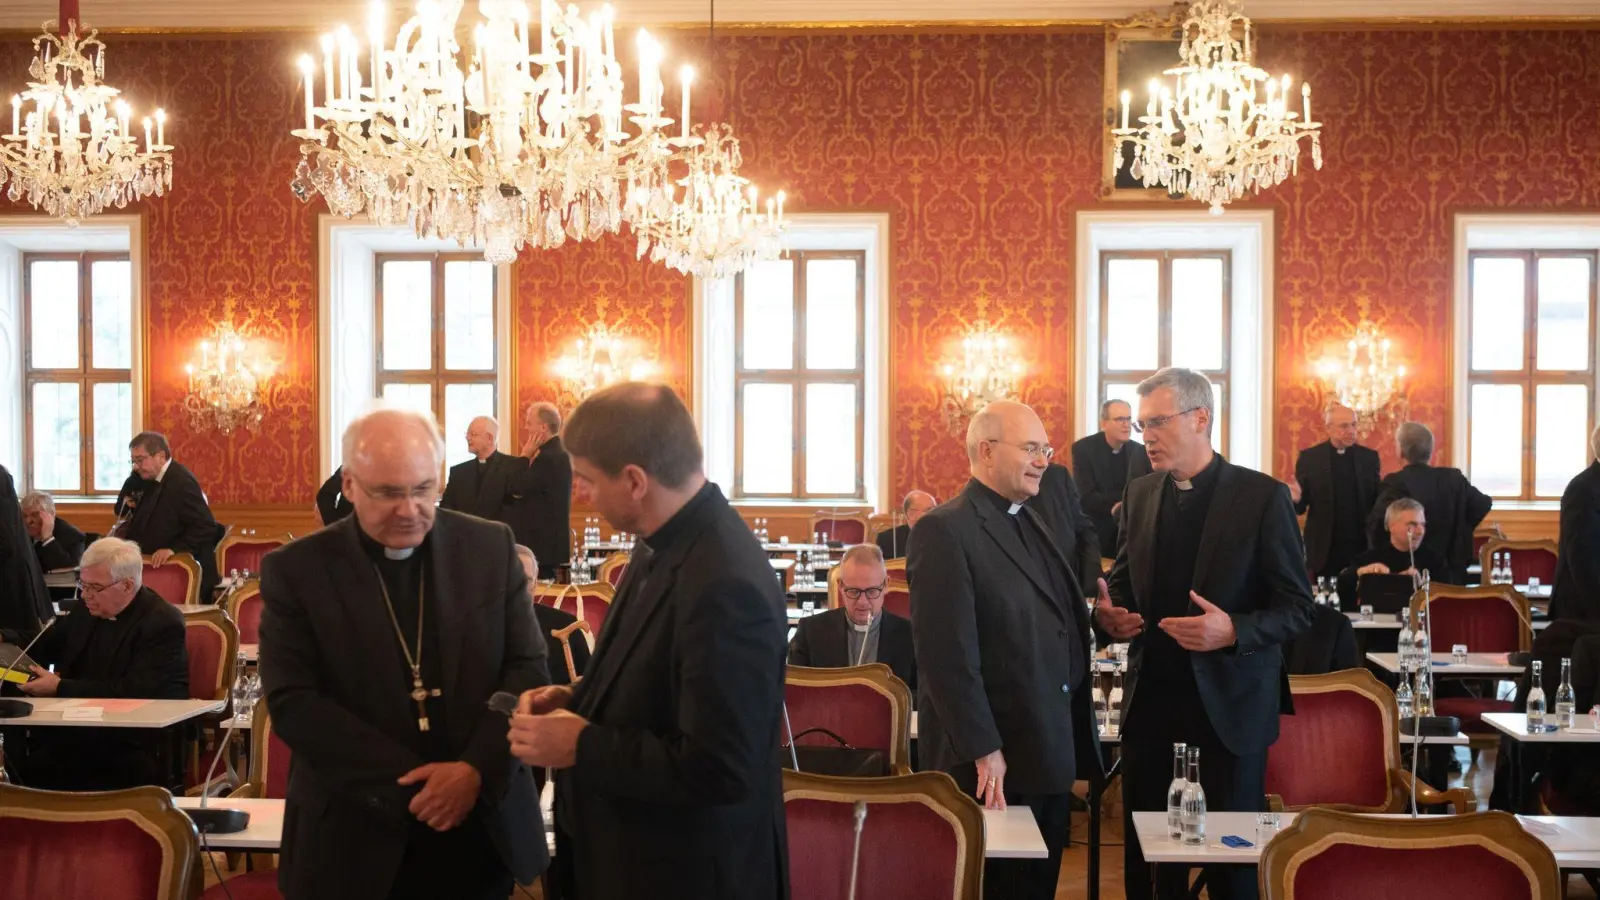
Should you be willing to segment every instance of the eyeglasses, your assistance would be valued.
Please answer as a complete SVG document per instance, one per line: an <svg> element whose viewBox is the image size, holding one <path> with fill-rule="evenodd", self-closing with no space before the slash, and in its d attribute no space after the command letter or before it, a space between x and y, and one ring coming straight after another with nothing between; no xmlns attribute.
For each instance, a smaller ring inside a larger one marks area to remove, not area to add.
<svg viewBox="0 0 1600 900"><path fill-rule="evenodd" d="M118 581L103 585L80 581L77 582L77 589L81 595L97 595L110 589L128 579L123 579Z"/></svg>
<svg viewBox="0 0 1600 900"><path fill-rule="evenodd" d="M134 466L142 465L142 463L152 458L150 455L136 455L130 457L130 461Z"/></svg>
<svg viewBox="0 0 1600 900"><path fill-rule="evenodd" d="M886 581L876 586L865 588L840 587L841 592L848 600L856 600L864 596L870 600L875 600L882 596L886 585Z"/></svg>
<svg viewBox="0 0 1600 900"><path fill-rule="evenodd" d="M431 480L410 488L385 486L374 489L368 487L353 477L352 478L367 497L380 502L393 504L406 501L421 502L433 502L437 494L437 483Z"/></svg>
<svg viewBox="0 0 1600 900"><path fill-rule="evenodd" d="M1110 422L1120 425L1126 425L1133 422L1132 416L1121 416L1109 419Z"/></svg>
<svg viewBox="0 0 1600 900"><path fill-rule="evenodd" d="M1141 433L1151 429L1159 429L1176 419L1194 412L1205 407L1193 407L1174 414L1157 416L1144 420L1136 420L1132 423L1135 431Z"/></svg>
<svg viewBox="0 0 1600 900"><path fill-rule="evenodd" d="M1036 458L1050 461L1055 453L1055 449L1049 444L1040 445L1032 442L1021 444L1009 444L1003 441L993 440L992 443L1000 443L1021 450L1031 458Z"/></svg>

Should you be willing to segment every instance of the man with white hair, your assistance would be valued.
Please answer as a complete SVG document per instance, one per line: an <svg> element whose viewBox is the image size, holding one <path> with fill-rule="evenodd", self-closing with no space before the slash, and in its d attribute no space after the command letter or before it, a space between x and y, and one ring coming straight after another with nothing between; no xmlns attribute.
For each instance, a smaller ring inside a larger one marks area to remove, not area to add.
<svg viewBox="0 0 1600 900"><path fill-rule="evenodd" d="M384 407L353 420L343 436L343 491L356 507L353 515L267 555L262 567L261 674L274 729L295 755L288 786L279 888L288 899L369 900L442 897L505 900L514 881L530 883L547 862L533 778L505 746L506 719L485 706L496 691L518 693L547 683L545 644L534 622L526 581L507 526L435 507L445 446L430 414Z"/></svg>
<svg viewBox="0 0 1600 900"><path fill-rule="evenodd" d="M499 424L492 417L481 416L472 420L466 433L466 443L474 457L450 468L448 481L440 504L441 508L467 513L487 520L508 522L506 504L509 499L509 482L519 463L519 459L496 450Z"/></svg>
<svg viewBox="0 0 1600 900"><path fill-rule="evenodd" d="M58 517L54 500L50 494L33 490L23 497L21 505L25 526L43 571L51 571L76 568L85 548L85 534L70 523Z"/></svg>
<svg viewBox="0 0 1600 900"><path fill-rule="evenodd" d="M1551 619L1577 619L1600 622L1600 426L1590 437L1590 451L1595 461L1571 480L1563 493L1560 505L1559 554L1550 607Z"/></svg>
<svg viewBox="0 0 1600 900"><path fill-rule="evenodd" d="M1470 483L1458 468L1430 465L1436 444L1431 430L1420 422L1404 422L1396 431L1396 446L1405 466L1384 478L1367 520L1368 546L1382 546L1387 540L1387 530L1384 523L1390 504L1403 497L1415 498L1423 505L1428 526L1422 545L1442 560L1443 569L1433 573L1433 580L1451 584L1464 584L1466 568L1474 559L1473 533L1492 508L1493 500Z"/></svg>

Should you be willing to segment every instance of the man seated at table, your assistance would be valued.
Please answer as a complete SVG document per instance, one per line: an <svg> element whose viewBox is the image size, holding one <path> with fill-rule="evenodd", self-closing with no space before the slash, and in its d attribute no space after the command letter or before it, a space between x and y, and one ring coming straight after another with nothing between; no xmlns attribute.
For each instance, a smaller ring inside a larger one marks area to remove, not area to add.
<svg viewBox="0 0 1600 900"><path fill-rule="evenodd" d="M547 661L552 684L568 685L573 682L566 664L566 654L560 650L561 643L554 633L575 624L577 620L574 615L547 605L535 602L534 611L539 628L545 634L548 651ZM588 640L583 632L575 632L569 636L573 669L581 676L589 663L590 649ZM530 595L537 580L538 563L535 554L527 546L517 544L515 551L527 577Z"/></svg>
<svg viewBox="0 0 1600 900"><path fill-rule="evenodd" d="M906 494L902 502L901 510L903 521L895 527L878 534L875 542L885 558L901 558L905 556L911 530L922 516L937 505L937 499L925 491L913 490Z"/></svg>
<svg viewBox="0 0 1600 900"><path fill-rule="evenodd" d="M82 556L79 578L82 602L40 638L29 652L34 678L19 688L32 698L181 699L188 698L188 665L184 621L180 611L142 583L142 555L136 543L106 537L89 546ZM155 751L159 735L131 729L53 727L29 729L25 757L15 770L26 785L61 790L107 790L164 782Z"/></svg>
<svg viewBox="0 0 1600 900"><path fill-rule="evenodd" d="M75 569L85 549L85 534L70 523L57 517L54 499L50 494L34 491L24 496L21 503L25 526L43 571Z"/></svg>
<svg viewBox="0 0 1600 900"><path fill-rule="evenodd" d="M1427 524L1422 502L1411 498L1401 498L1390 503L1383 516L1388 539L1381 545L1371 548L1356 556L1338 577L1337 589L1342 609L1354 609L1359 605L1358 580L1360 575L1383 574L1418 575L1426 570L1435 578L1442 578L1443 562L1432 549L1422 546Z"/></svg>
<svg viewBox="0 0 1600 900"><path fill-rule="evenodd" d="M842 607L801 619L789 652L788 661L791 665L833 668L880 662L886 664L916 694L916 666L910 620L883 610L883 593L888 581L882 552L875 544L861 544L850 547L839 564L838 584Z"/></svg>

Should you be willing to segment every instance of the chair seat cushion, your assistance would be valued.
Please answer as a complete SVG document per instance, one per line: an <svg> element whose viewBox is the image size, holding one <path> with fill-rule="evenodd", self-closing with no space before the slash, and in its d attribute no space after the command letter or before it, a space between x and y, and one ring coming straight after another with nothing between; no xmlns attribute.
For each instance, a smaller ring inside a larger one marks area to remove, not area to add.
<svg viewBox="0 0 1600 900"><path fill-rule="evenodd" d="M1487 698L1465 697L1438 698L1435 702L1436 711L1439 716L1453 716L1460 719L1462 730L1470 734L1499 733L1482 721L1483 713L1516 711L1514 702Z"/></svg>
<svg viewBox="0 0 1600 900"><path fill-rule="evenodd" d="M231 894L232 900L281 900L282 896L278 889L277 873L276 869L250 871L226 880L227 891L221 884L213 885L202 893L200 900L226 900Z"/></svg>

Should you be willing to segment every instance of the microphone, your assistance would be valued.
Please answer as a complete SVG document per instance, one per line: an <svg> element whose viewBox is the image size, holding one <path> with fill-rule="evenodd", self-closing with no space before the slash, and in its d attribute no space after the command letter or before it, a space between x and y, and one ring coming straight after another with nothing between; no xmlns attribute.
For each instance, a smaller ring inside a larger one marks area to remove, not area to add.
<svg viewBox="0 0 1600 900"><path fill-rule="evenodd" d="M235 708L214 755L203 784L200 807L194 809L184 810L201 834L232 834L245 830L250 820L250 815L247 811L236 808L209 808L210 789L215 771L238 726L241 712Z"/></svg>
<svg viewBox="0 0 1600 900"><path fill-rule="evenodd" d="M858 799L854 802L853 817L853 840L852 863L848 896L848 900L855 900L857 891L857 882L859 867L859 858L864 824L867 814L867 805L865 800Z"/></svg>
<svg viewBox="0 0 1600 900"><path fill-rule="evenodd" d="M518 695L504 691L497 691L489 699L486 704L489 709L509 717L515 713L519 700Z"/></svg>
<svg viewBox="0 0 1600 900"><path fill-rule="evenodd" d="M783 707L785 728L788 738L788 743L790 751L793 770L797 772L801 771L798 762L798 758L797 751L794 745L794 737L789 712L785 701Z"/></svg>
<svg viewBox="0 0 1600 900"><path fill-rule="evenodd" d="M0 698L0 719L15 718L23 718L31 715L34 706L31 702L14 698ZM0 685L5 684L7 679L16 666L42 637L56 623L56 618L53 617L46 621L40 630L16 656L0 675Z"/></svg>

